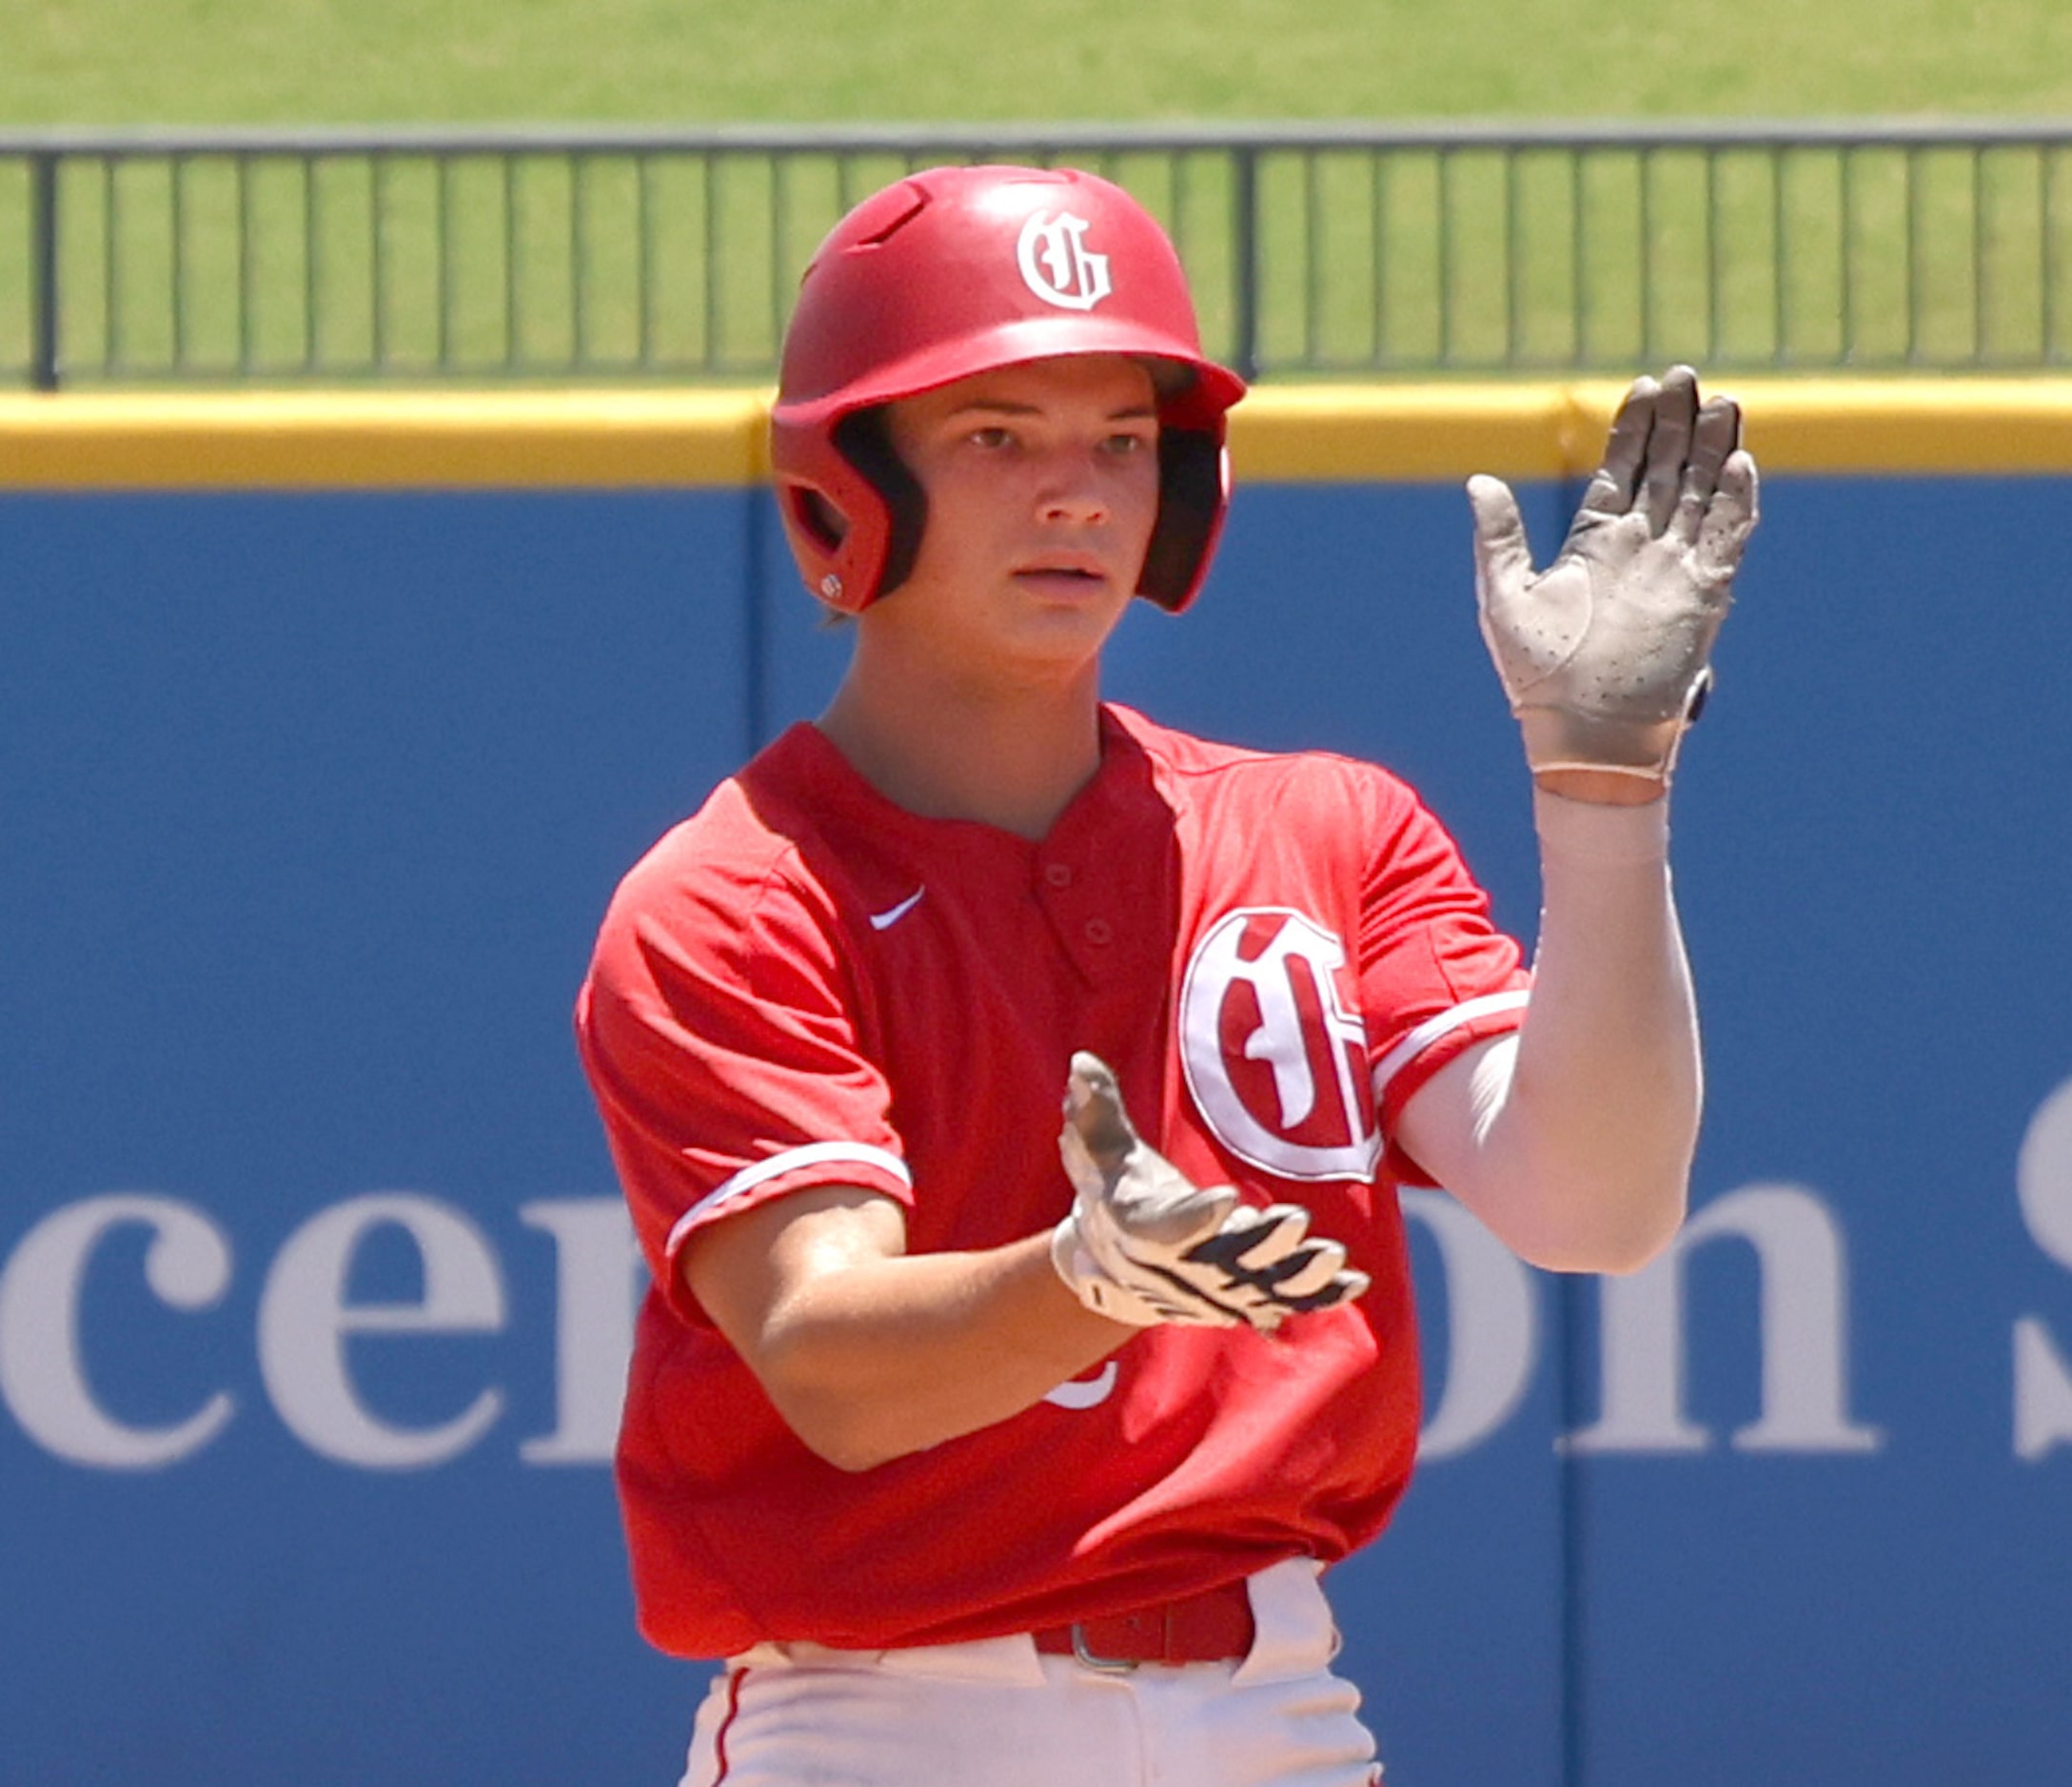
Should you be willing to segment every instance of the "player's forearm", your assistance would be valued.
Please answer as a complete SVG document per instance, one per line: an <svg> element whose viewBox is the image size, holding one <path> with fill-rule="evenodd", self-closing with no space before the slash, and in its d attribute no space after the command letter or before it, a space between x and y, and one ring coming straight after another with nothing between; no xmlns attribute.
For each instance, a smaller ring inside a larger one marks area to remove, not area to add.
<svg viewBox="0 0 2072 1787"><path fill-rule="evenodd" d="M756 1344L755 1368L780 1413L810 1448L845 1469L863 1469L997 1423L1033 1405L1056 1385L1086 1369L1124 1342L1132 1331L1083 1309L1052 1267L1047 1234L985 1252L913 1254L861 1262L806 1280L771 1309Z"/></svg>
<svg viewBox="0 0 2072 1787"><path fill-rule="evenodd" d="M1468 1089L1474 1147L1461 1170L1471 1182L1460 1193L1521 1255L1552 1269L1607 1271L1631 1270L1660 1251L1682 1220L1701 1103L1702 1077L1694 1000L1670 888L1665 807L1594 807L1544 795L1536 796L1544 902L1531 1004L1512 1050L1488 1051Z"/></svg>
<svg viewBox="0 0 2072 1787"><path fill-rule="evenodd" d="M1534 968L1534 996L1519 1037L1517 1059L1502 1120L1511 1126L1537 1189L1553 1261L1571 1269L1620 1270L1645 1264L1670 1238L1683 1216L1701 1105L1702 1078L1695 1003L1669 880L1666 801L1636 809L1590 806L1542 794L1534 798L1542 861L1543 911Z"/></svg>

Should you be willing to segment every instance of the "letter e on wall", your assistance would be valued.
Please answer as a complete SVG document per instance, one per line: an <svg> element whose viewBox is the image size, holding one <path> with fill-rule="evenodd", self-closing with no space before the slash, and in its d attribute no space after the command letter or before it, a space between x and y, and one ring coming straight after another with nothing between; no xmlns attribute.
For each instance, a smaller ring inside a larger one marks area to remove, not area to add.
<svg viewBox="0 0 2072 1787"><path fill-rule="evenodd" d="M295 1232L282 1247L267 1276L259 1310L258 1344L261 1372L284 1423L314 1451L344 1463L377 1469L423 1468L445 1463L472 1446L497 1419L504 1404L501 1390L484 1389L458 1416L438 1424L407 1427L383 1421L365 1406L350 1373L345 1341L353 1334L453 1334L501 1330L505 1321L505 1297L497 1257L479 1229L461 1212L429 1197L390 1191L358 1197L322 1210ZM423 1264L423 1293L415 1301L355 1303L346 1295L349 1275L360 1246L373 1230L389 1224L404 1229L417 1248Z"/></svg>

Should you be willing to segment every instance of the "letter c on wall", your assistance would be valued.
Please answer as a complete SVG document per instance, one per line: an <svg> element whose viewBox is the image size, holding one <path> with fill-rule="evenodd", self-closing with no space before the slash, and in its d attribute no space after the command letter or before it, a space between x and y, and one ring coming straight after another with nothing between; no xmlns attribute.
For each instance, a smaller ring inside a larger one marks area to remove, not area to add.
<svg viewBox="0 0 2072 1787"><path fill-rule="evenodd" d="M154 1231L145 1258L145 1279L154 1295L169 1308L196 1312L220 1301L231 1279L231 1250L222 1232L202 1213L171 1198L145 1193L112 1193L60 1207L30 1230L0 1273L0 1395L28 1434L51 1453L77 1464L108 1469L143 1470L172 1464L207 1445L232 1416L233 1398L219 1390L187 1419L167 1426L135 1426L117 1421L101 1406L86 1375L80 1337L80 1296L92 1255L110 1230L128 1224L141 1225Z"/></svg>

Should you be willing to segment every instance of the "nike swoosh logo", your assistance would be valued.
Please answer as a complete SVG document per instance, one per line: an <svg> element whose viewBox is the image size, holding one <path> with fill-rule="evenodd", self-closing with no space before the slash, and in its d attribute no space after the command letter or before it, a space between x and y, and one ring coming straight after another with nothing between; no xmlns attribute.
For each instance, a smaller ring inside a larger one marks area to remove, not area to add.
<svg viewBox="0 0 2072 1787"><path fill-rule="evenodd" d="M1082 1410L1094 1407L1105 1401L1113 1391L1118 1377L1116 1361L1110 1359L1096 1377L1091 1380L1069 1380L1046 1393L1043 1400L1067 1409Z"/></svg>
<svg viewBox="0 0 2072 1787"><path fill-rule="evenodd" d="M888 929L908 913L921 899L925 893L925 884L906 899L884 912L869 914L869 920L874 930L882 931Z"/></svg>

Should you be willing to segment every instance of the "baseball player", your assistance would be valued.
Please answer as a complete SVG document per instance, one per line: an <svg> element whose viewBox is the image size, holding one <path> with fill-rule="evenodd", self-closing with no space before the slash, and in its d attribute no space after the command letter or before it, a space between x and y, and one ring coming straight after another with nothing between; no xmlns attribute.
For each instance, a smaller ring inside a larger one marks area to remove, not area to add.
<svg viewBox="0 0 2072 1787"><path fill-rule="evenodd" d="M694 1728L684 1787L1352 1787L1381 1776L1336 1649L1321 1573L1380 1532L1408 1482L1418 1430L1418 1368L1399 1186L1443 1185L1527 1260L1559 1270L1629 1270L1659 1250L1681 1222L1701 1092L1695 1014L1666 866L1666 790L1757 503L1737 411L1681 370L1634 384L1562 553L1537 574L1509 489L1471 482L1481 625L1523 731L1541 849L1545 908L1529 971L1434 818L1382 768L1320 754L1273 756L1188 737L1098 697L1101 648L1133 599L1183 611L1201 586L1226 509L1225 417L1244 386L1206 358L1172 245L1126 193L1088 174L996 167L920 173L869 198L837 226L807 271L785 345L772 444L782 520L809 590L854 621L850 667L825 713L779 736L630 872L608 911L577 1015L582 1053L653 1275L631 1371L617 1468L643 1633L667 1653L725 1661Z"/></svg>

